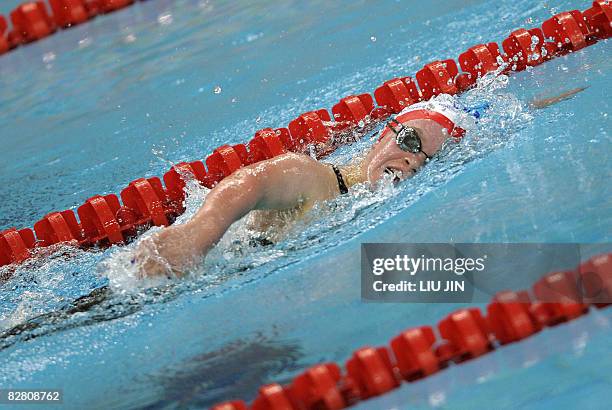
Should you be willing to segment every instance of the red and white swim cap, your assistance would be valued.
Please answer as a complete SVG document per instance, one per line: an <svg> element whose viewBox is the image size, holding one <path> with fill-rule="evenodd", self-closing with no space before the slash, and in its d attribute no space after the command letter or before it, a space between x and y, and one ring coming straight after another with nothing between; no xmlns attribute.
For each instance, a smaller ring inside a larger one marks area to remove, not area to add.
<svg viewBox="0 0 612 410"><path fill-rule="evenodd" d="M425 102L418 102L407 107L398 114L395 120L401 123L412 120L423 119L433 120L447 130L449 136L459 138L464 136L467 128L471 127L474 123L474 119L468 115L464 110L456 107L452 96L448 95L440 95ZM384 128L381 133L379 139L383 137L388 128Z"/></svg>

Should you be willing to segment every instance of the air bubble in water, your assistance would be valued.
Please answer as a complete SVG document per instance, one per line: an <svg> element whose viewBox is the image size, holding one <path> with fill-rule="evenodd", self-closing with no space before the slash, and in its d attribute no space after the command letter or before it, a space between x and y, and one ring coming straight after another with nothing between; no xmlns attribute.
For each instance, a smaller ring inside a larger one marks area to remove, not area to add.
<svg viewBox="0 0 612 410"><path fill-rule="evenodd" d="M377 40L378 39L374 36L371 36L370 39L372 42L376 42Z"/></svg>
<svg viewBox="0 0 612 410"><path fill-rule="evenodd" d="M88 37L82 38L84 39L79 40L78 44L79 48L84 48L90 46L92 43L92 39Z"/></svg>
<svg viewBox="0 0 612 410"><path fill-rule="evenodd" d="M56 59L56 57L55 53L51 52L48 52L43 55L42 59L45 64L48 64L52 62Z"/></svg>
<svg viewBox="0 0 612 410"><path fill-rule="evenodd" d="M130 33L131 34L127 34L123 39L124 43L128 44L136 41L136 37L134 34Z"/></svg>
<svg viewBox="0 0 612 410"><path fill-rule="evenodd" d="M171 13L164 13L159 16L158 16L157 20L160 25L167 25L172 24L173 20L173 17Z"/></svg>
<svg viewBox="0 0 612 410"><path fill-rule="evenodd" d="M223 91L222 90L221 86L218 85L214 87L213 91L215 94L219 94Z"/></svg>

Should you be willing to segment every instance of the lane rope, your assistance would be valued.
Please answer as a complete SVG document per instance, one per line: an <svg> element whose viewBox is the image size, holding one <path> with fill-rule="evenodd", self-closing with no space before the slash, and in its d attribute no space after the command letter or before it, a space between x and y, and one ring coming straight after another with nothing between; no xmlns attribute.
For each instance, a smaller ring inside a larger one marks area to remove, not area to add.
<svg viewBox="0 0 612 410"><path fill-rule="evenodd" d="M537 281L530 290L500 292L494 296L487 306L485 315L477 308L464 308L454 311L438 322L437 327L425 326L410 328L397 335L384 347L365 346L354 351L342 369L338 364L331 362L314 365L298 375L287 385L283 386L277 383L268 384L259 388L257 396L250 405L241 400L228 401L213 406L212 410L333 410L343 409L359 402L391 392L404 383L414 382L435 374L452 364L459 364L484 355L502 346L522 340L536 334L545 328L554 326L582 317L593 307L602 308L612 305L612 253L594 256L571 271L549 273Z"/></svg>
<svg viewBox="0 0 612 410"><path fill-rule="evenodd" d="M48 0L48 4L41 0L22 3L11 11L9 17L11 25L10 28L6 18L0 14L0 55L26 44L38 41L58 32L58 30L66 29L83 23L94 18L99 15L110 13L134 4L136 0Z"/></svg>

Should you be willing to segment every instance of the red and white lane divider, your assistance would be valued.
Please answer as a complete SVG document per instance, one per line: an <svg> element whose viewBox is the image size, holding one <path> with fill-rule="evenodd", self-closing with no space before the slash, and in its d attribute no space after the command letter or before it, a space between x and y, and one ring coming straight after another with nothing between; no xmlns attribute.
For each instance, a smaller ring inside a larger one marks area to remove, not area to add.
<svg viewBox="0 0 612 410"><path fill-rule="evenodd" d="M25 44L37 41L56 33L58 29L65 29L85 22L94 18L98 15L112 12L133 4L136 0L48 0L48 5L42 0L21 3L10 14L11 29L9 29L6 18L0 14L0 55Z"/></svg>
<svg viewBox="0 0 612 410"><path fill-rule="evenodd" d="M591 306L602 308L612 304L612 253L591 258L572 271L549 273L533 285L530 291L507 291L496 294L488 305L484 314L477 308L463 308L449 314L437 324L437 330L428 325L405 330L392 339L388 346L378 347L367 346L354 351L342 369L337 363L325 363L312 366L294 378L288 385L270 384L260 387L258 394L250 406L242 400L224 402L213 406L211 410L334 410L343 409L363 400L382 395L399 387L402 382L412 382L429 376L442 370L452 363L458 364L479 357L504 345L522 340L539 332L544 328L554 326L580 317L588 312Z"/></svg>
<svg viewBox="0 0 612 410"><path fill-rule="evenodd" d="M477 44L458 56L459 65L452 59L428 63L416 73L415 79L402 76L386 81L374 91L373 96L367 93L343 97L331 110L331 115L325 108L301 114L284 128L258 130L248 144L226 145L217 148L205 160L174 165L161 179L157 177L133 180L120 194L121 200L114 194L89 198L75 211L67 210L50 213L34 224L34 229L10 229L0 232L0 266L20 263L32 256L36 249L59 243L71 243L84 248L95 246L101 247L126 243L150 226L165 226L170 224L184 211L185 185L182 175L190 174L202 185L210 188L241 167L280 155L288 151L305 152L314 144L329 142L331 138L343 133L358 132L363 129L363 124L384 119L410 105L442 93L457 94L475 85L477 78L501 68L507 73L524 70L529 66L535 66L555 57L576 51L612 36L612 4L607 0L595 0L591 7L583 12L576 10L560 13L545 21L541 28L517 29L500 43ZM11 31L12 37L37 38L56 24L43 10L42 2L21 5L12 15L13 24L22 28ZM124 0L99 0L86 3L104 5L106 11L132 1ZM56 0L53 4L83 4L82 0ZM0 22L0 38L5 39L6 25L3 18Z"/></svg>

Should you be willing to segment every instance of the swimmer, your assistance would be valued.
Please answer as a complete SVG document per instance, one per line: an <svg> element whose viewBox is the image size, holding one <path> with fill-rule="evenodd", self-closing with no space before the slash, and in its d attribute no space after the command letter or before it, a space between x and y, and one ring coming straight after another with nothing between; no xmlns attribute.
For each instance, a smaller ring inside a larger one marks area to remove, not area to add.
<svg viewBox="0 0 612 410"><path fill-rule="evenodd" d="M387 122L370 150L360 162L339 167L318 161L307 155L294 153L285 154L241 168L224 179L209 192L203 205L188 223L167 227L140 242L133 261L138 267L141 276L170 275L182 276L199 264L232 224L250 213L260 213L258 230L264 230L274 218L274 214L283 213L298 216L308 211L317 202L329 200L339 195L347 194L352 186L363 182L375 189L385 176L397 183L413 176L437 153L448 138L460 138L483 113L487 105L469 108L459 107L452 97L443 95L429 101L411 105ZM543 108L573 96L585 88L577 88L554 97L530 103L533 108Z"/></svg>

